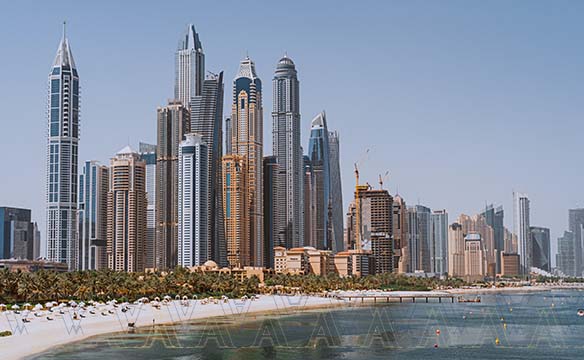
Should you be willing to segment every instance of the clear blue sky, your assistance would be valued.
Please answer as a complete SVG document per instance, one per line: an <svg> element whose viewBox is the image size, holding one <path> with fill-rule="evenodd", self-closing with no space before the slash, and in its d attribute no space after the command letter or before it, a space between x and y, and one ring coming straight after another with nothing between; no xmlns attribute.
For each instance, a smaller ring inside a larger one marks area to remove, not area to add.
<svg viewBox="0 0 584 360"><path fill-rule="evenodd" d="M372 150L368 161L362 165L362 179L376 184L377 174L392 171L388 186L393 194L398 190L410 205L419 202L434 209L447 208L452 223L460 212L475 214L487 201L505 205L507 226L512 226L512 189L528 193L532 202L532 224L551 227L553 242L567 226L567 208L584 205L584 167L582 163L584 124L584 49L584 2L578 1L230 1L19 1L4 2L0 7L1 80L0 183L0 204L33 208L33 217L44 225L47 77L61 34L61 21L67 19L69 39L82 81L80 160L95 159L104 162L127 143L155 142L156 108L173 95L174 51L186 24L193 21L202 39L208 71L226 71L226 112L230 110L231 83L241 58L249 52L264 83L265 154L271 153L271 80L275 64L286 50L296 63L300 78L303 147L307 148L310 120L319 110L326 109L330 128L340 130L345 206L351 198L354 182L352 165L369 146Z"/></svg>

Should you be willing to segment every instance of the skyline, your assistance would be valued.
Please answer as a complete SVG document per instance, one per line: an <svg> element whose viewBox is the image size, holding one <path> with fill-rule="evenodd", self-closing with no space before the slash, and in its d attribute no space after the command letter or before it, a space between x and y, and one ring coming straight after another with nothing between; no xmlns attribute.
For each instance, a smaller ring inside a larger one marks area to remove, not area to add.
<svg viewBox="0 0 584 360"><path fill-rule="evenodd" d="M577 207L579 201L571 200L578 197L578 191L569 192L570 185L574 190L584 175L576 169L566 169L561 166L562 160L570 155L570 143L564 139L574 137L573 146L577 144L577 130L582 127L568 128L569 133L556 137L556 141L549 144L533 141L535 146L541 146L541 152L536 151L531 155L525 150L520 151L518 155L526 156L523 162L513 162L514 157L495 159L501 164L493 167L492 160L485 157L484 151L489 150L488 155L498 147L509 147L503 135L503 142L494 136L488 141L489 149L481 149L483 139L477 142L476 134L470 138L453 136L440 139L435 134L443 135L432 119L451 113L451 111L437 112L428 111L425 118L417 122L413 120L420 111L417 106L405 110L399 96L386 107L381 97L387 95L382 91L363 94L380 103L378 111L367 100L361 104L349 103L342 93L347 89L336 89L335 82L330 83L331 77L325 73L329 68L335 69L340 64L315 65L311 63L311 56L302 55L302 47L277 50L262 48L248 51L258 66L258 76L266 81L270 78L278 58L287 50L299 69L299 76L302 83L302 145L306 150L310 131L309 122L321 109L326 110L330 126L340 132L341 146L341 169L344 186L344 199L343 212L347 209L348 202L352 197L353 185L352 163L357 160L366 148L372 148L370 159L361 169L363 180L375 184L378 173L383 173L389 169L390 177L385 186L394 196L398 186L399 192L410 205L418 203L417 198L421 199L420 203L435 209L445 208L455 217L462 212L471 215L481 210L480 206L485 200L498 204L503 204L507 213L506 224L511 229L512 200L511 195L513 190L524 192L528 194L532 203L531 225L550 227L552 231L553 254L557 238L567 227L568 209ZM226 70L226 83L230 84L235 75L234 68L243 57L241 50L233 51L231 57L220 57L216 48L229 39L225 34L217 35L209 25L209 20L194 17L182 22L177 22L155 28L165 33L165 40L149 42L149 46L142 49L145 53L157 52L155 58L164 60L164 64L157 67L159 71L154 76L164 80L155 82L148 76L148 86L140 86L145 89L134 89L140 94L149 94L145 99L135 99L133 94L126 94L122 89L105 95L100 87L111 85L109 77L116 75L104 72L107 60L103 70L94 70L108 57L103 54L89 55L94 51L99 51L100 46L112 40L112 36L104 36L99 39L104 43L92 41L86 37L88 30L81 20L69 20L68 36L71 40L71 45L75 52L75 58L80 74L83 78L81 100L81 146L79 159L80 164L86 160L98 160L105 165L118 149L129 143L135 147L139 142L152 142L155 138L156 107L165 105L167 97L172 93L173 79L172 63L177 40L186 23L193 21L201 37L201 41L205 44L206 62L209 69L215 72ZM31 104L29 108L15 107L18 112L11 108L7 109L7 119L22 119L24 124L15 124L16 134L7 131L10 137L0 135L1 141L0 149L7 153L15 148L19 150L24 148L22 140L18 135L23 133L34 139L30 152L14 159L6 158L6 168L22 170L5 175L1 181L6 185L0 191L0 197L4 205L33 208L33 218L41 224L40 228L44 229L43 209L44 205L44 165L45 156L43 151L44 135L36 128L42 128L44 133L45 127L37 126L45 121L44 114L46 102L46 77L50 66L49 62L55 51L54 47L58 40L60 23L62 19L50 19L55 31L47 31L41 35L46 43L47 52L36 52L43 47L31 46L35 52L34 60L36 65L31 68L31 73L18 77L22 82L18 84L9 76L0 94L9 103L21 104L23 100L16 100L8 90L27 84L27 104ZM431 148L444 147L451 150L445 143L462 140L460 147L456 147L462 168L452 160L458 157L444 158L441 168L437 168L436 153L411 151L413 146L421 146L424 150L429 144ZM533 174L541 173L542 164L535 162L540 158L544 165L551 160L568 178L571 170L577 173L569 179L558 179L550 168L549 174L538 180ZM522 125L523 120L529 124L529 116L525 116L526 120L506 118L503 116L492 124L495 130L500 131ZM268 139L272 129L268 124L267 112L271 103L269 91L264 91L264 100L266 104L264 111L264 139ZM400 123L407 120L402 120L397 116L400 111L410 110L409 120L414 122L413 129L424 124L421 134L408 130L409 125ZM388 113L389 107L389 125L383 135L370 132L372 126L384 125L378 113L384 115ZM532 127L527 129L529 134L542 136L547 135L548 139L554 137L554 132L544 131L546 127L537 123ZM439 102L439 94L426 94L422 91L414 98L419 101ZM356 114L363 115L369 119L365 130L352 125ZM32 59L19 61L3 58L3 62L8 61L4 68L18 69ZM560 128L569 124L569 119L565 122L559 121L553 115L562 113L558 110L549 116L552 123ZM478 119L473 117L474 133L489 134L489 129L481 128ZM118 123L121 125L117 133L108 138L98 135L110 132L108 127ZM508 177L504 162L509 162L515 173L509 177L517 180L500 180L503 176ZM135 80L131 74L118 80L118 84L129 86ZM30 181L28 177L36 177L38 184L30 183L31 191L21 189L19 185ZM128 49L117 54L117 58L131 60L132 50ZM382 77L377 70L365 76L370 83L373 74L381 78L372 78L382 83L387 79ZM118 104L107 97L117 98L122 94L130 99L129 104L121 100ZM31 167L22 169L14 165L14 160L23 161L31 165ZM397 150L398 159L388 161L386 153ZM457 96L457 89L449 88L442 96ZM429 77L422 83L416 84L423 87L431 86L434 79ZM511 112L520 110L521 106L515 107L516 102L508 99ZM408 82L403 80L389 84L402 89ZM264 141L264 154L271 154L270 141ZM336 59L335 54L325 47L321 54ZM435 139L435 143L418 142L419 136ZM573 72L569 80L578 83L579 73ZM327 83L326 91L318 92L319 82ZM560 144L565 146L554 159L553 153ZM268 47L275 45L259 39L253 43L263 43ZM450 125L465 118L462 114L451 121ZM362 59L363 69L370 69L369 62ZM28 82L30 75L42 73L41 76ZM501 89L501 96L517 95ZM518 87L515 91L531 90L530 86ZM508 123L509 127L503 127L498 122L505 122L511 120L516 122ZM400 66L390 66L389 69L399 73ZM118 106L126 106L130 108L120 113ZM487 170L497 169L499 175L495 176ZM391 138L390 146L384 145L384 139ZM422 168L426 170L422 179L418 179ZM478 173L460 175L461 170ZM567 91L563 95L582 96L575 92L571 94ZM462 72L461 77L470 69L457 69ZM287 35L292 39L295 32L291 30ZM487 159L484 163L477 162L476 158ZM548 58L549 54L542 52L538 55ZM441 174L444 180L434 184ZM32 134L28 131L22 131L21 125L27 130L34 129ZM336 96L337 103L332 103L330 98ZM454 105L465 105L464 102L453 102ZM485 106L480 110L488 113L489 109ZM560 194L555 189L560 188L566 193ZM542 95L540 101L551 99ZM228 64L226 68L222 68L217 64ZM450 178L449 172L455 172L454 178ZM477 145L478 149L468 148L468 146ZM143 56L135 56L147 63ZM351 85L358 89L365 88L358 85ZM353 134L361 140L353 141ZM10 44L16 48L17 44L8 42L10 50ZM342 74L354 80L347 72ZM464 133L469 129L457 128ZM120 119L126 120L127 124L120 123ZM415 75L410 79L420 81ZM541 104L530 103L536 108ZM251 46L247 44L240 44L240 47ZM574 148L572 157L578 153ZM474 194L478 188L481 195ZM527 75L533 76L535 74L528 71ZM546 149L555 149L546 154ZM408 168L418 164L419 168ZM320 29L321 33L327 33L324 29ZM472 89L464 88L472 94ZM554 184L554 189L550 189L550 184ZM561 72L566 69L554 69ZM137 76L143 76L139 70ZM520 170L528 174L523 176ZM564 198L567 193L570 200ZM396 5L402 10L403 5ZM468 159L475 159L472 164ZM467 200L458 199L466 196ZM490 81L500 80L496 77ZM392 165L395 160L398 166ZM555 197L558 203L552 202ZM43 232L43 240L47 237ZM129 34L135 34L130 29ZM402 61L408 61L406 56ZM14 71L20 75L21 71ZM150 102L157 96L157 100ZM505 105L505 101L498 104ZM482 184L489 184L488 188ZM118 26L124 25L121 21ZM229 101L228 94L225 100ZM554 216L549 215L555 211ZM30 49L18 49L26 51ZM383 67L383 71L389 68ZM436 90L440 90L437 84ZM574 107L577 101L573 101ZM550 219L549 223L544 219ZM110 114L120 114L115 116ZM306 44L312 50L310 45Z"/></svg>

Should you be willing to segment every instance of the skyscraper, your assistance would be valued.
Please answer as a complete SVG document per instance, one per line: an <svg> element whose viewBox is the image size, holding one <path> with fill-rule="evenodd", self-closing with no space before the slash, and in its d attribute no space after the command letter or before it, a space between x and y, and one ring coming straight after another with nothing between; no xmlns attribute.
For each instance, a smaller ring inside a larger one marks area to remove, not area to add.
<svg viewBox="0 0 584 360"><path fill-rule="evenodd" d="M208 194L209 190L209 169L208 158L209 152L201 134L186 134L186 139L180 143L179 152L178 227L178 251L179 265L184 267L201 266L209 259L209 251L211 247L208 245L210 237L208 224L210 207Z"/></svg>
<svg viewBox="0 0 584 360"><path fill-rule="evenodd" d="M31 221L31 210L27 209L7 207L0 207L0 259L33 259L34 253L34 225Z"/></svg>
<svg viewBox="0 0 584 360"><path fill-rule="evenodd" d="M208 183L207 201L209 208L207 223L209 237L207 253L209 258L221 266L227 266L225 233L222 204L222 170L221 159L223 152L223 131L222 127L224 87L223 72L217 74L210 74L204 82L201 94L193 97L191 101L191 132L200 134L207 149L207 175Z"/></svg>
<svg viewBox="0 0 584 360"><path fill-rule="evenodd" d="M501 272L501 259L500 255L505 249L505 242L504 211L501 205L496 208L491 204L486 206L485 210L481 214L485 219L487 224L493 229L494 253L497 274Z"/></svg>
<svg viewBox="0 0 584 360"><path fill-rule="evenodd" d="M231 144L232 138L232 131L231 118L226 116L225 121L225 155L230 155L232 151L232 142Z"/></svg>
<svg viewBox="0 0 584 360"><path fill-rule="evenodd" d="M155 251L155 267L159 269L170 269L175 267L178 262L177 252L178 248L178 158L179 144L184 138L184 134L190 133L190 120L189 111L179 101L170 101L167 106L157 108L157 160L156 209L157 225Z"/></svg>
<svg viewBox="0 0 584 360"><path fill-rule="evenodd" d="M331 200L330 191L331 184L330 177L330 155L328 131L325 112L323 111L312 120L308 154L310 158L315 181L315 195L316 193L315 205L316 229L315 227L316 248L320 250L333 250L332 237L331 208L332 204Z"/></svg>
<svg viewBox="0 0 584 360"><path fill-rule="evenodd" d="M558 252L556 260L557 266L565 275L570 276L580 276L576 264L575 238L574 233L569 231L565 231L562 237L558 238Z"/></svg>
<svg viewBox="0 0 584 360"><path fill-rule="evenodd" d="M150 269L155 268L155 254L156 232L156 164L157 160L156 153L157 146L152 144L140 143L139 146L140 159L145 162L146 170L146 177L147 207L147 234L145 240L145 268Z"/></svg>
<svg viewBox="0 0 584 360"><path fill-rule="evenodd" d="M543 270L549 272L551 271L551 258L550 229L542 227L530 226L530 232L533 251L532 260L532 266Z"/></svg>
<svg viewBox="0 0 584 360"><path fill-rule="evenodd" d="M288 249L302 246L304 233L303 226L303 156L301 148L301 135L299 89L299 83L294 62L285 55L278 62L273 80L273 108L272 112L273 124L273 152L279 165L278 180L279 186L276 201L278 202L277 207L284 210L283 217L276 219L281 224L275 224L276 229L280 230L283 237L282 241Z"/></svg>
<svg viewBox="0 0 584 360"><path fill-rule="evenodd" d="M584 239L584 208L578 208L576 209L569 209L569 215L568 224L569 230L573 235L575 258L575 265L578 277L584 272L583 253L584 245L583 247Z"/></svg>
<svg viewBox="0 0 584 360"><path fill-rule="evenodd" d="M455 222L449 226L448 237L448 275L454 277L462 277L465 273L465 243L462 225Z"/></svg>
<svg viewBox="0 0 584 360"><path fill-rule="evenodd" d="M408 250L407 245L408 236L407 213L407 207L404 199L399 194L393 197L393 217L394 259L394 267L399 273L412 272L409 269L407 253Z"/></svg>
<svg viewBox="0 0 584 360"><path fill-rule="evenodd" d="M78 235L79 239L79 251L78 270L97 270L107 268L107 256L106 252L107 240L107 198L109 190L109 170L107 166L99 164L97 161L86 161L82 169L82 173L79 177L79 196L78 215L79 231Z"/></svg>
<svg viewBox="0 0 584 360"><path fill-rule="evenodd" d="M431 272L430 259L430 238L432 229L431 224L431 209L421 205L415 205L417 206L408 207L408 245L409 265L411 271L418 271Z"/></svg>
<svg viewBox="0 0 584 360"><path fill-rule="evenodd" d="M530 202L526 194L514 193L514 232L517 236L518 242L518 252L520 256L520 270L522 275L528 275L533 262L532 261L533 248L531 240L530 229Z"/></svg>
<svg viewBox="0 0 584 360"><path fill-rule="evenodd" d="M223 170L223 194L224 192L223 204L227 245L227 255L228 265L232 267L241 267L251 265L250 242L249 202L248 185L246 177L248 176L247 163L244 157L237 155L225 155L222 160Z"/></svg>
<svg viewBox="0 0 584 360"><path fill-rule="evenodd" d="M310 158L306 155L303 156L304 175L303 188L304 186L303 195L303 213L304 219L303 223L304 227L304 235L303 237L304 241L303 246L310 246L316 248L316 237L315 233L316 229L316 206L315 204L316 198L315 179Z"/></svg>
<svg viewBox="0 0 584 360"><path fill-rule="evenodd" d="M343 211L342 188L340 164L340 142L339 133L336 131L330 131L328 137L329 146L330 176L331 185L330 189L331 203L332 241L332 249L334 253L344 251L343 238Z"/></svg>
<svg viewBox="0 0 584 360"><path fill-rule="evenodd" d="M77 264L78 244L76 238L77 222L78 158L79 128L79 77L66 34L64 25L62 38L49 76L48 117L47 166L47 230L46 234L47 244L47 258L51 261L67 263L70 270L76 269Z"/></svg>
<svg viewBox="0 0 584 360"><path fill-rule="evenodd" d="M371 250L375 261L375 273L380 274L393 271L393 240L392 211L393 199L387 190L375 190L368 187L363 189L358 187L355 196L359 198L356 201L358 208L356 213L361 215L358 221L360 227L359 231L362 235L362 250Z"/></svg>
<svg viewBox="0 0 584 360"><path fill-rule="evenodd" d="M264 259L263 212L263 190L262 186L263 156L263 114L261 81L255 72L255 63L247 56L240 64L239 70L233 86L232 123L232 155L236 155L231 159L239 163L240 159L244 162L243 168L247 172L241 178L244 182L242 187L233 190L247 193L247 204L249 220L239 226L249 226L249 230L238 229L239 233L247 232L249 236L250 262L253 266L262 266ZM230 239L226 232L227 242L238 242L243 239Z"/></svg>
<svg viewBox="0 0 584 360"><path fill-rule="evenodd" d="M146 170L144 161L140 160L140 155L127 146L111 158L109 174L108 213L107 240L108 267L116 271L137 272L144 271L145 249L144 241L147 231L147 202L145 182Z"/></svg>
<svg viewBox="0 0 584 360"><path fill-rule="evenodd" d="M432 229L430 245L430 262L431 272L439 274L444 274L448 272L448 214L446 210L436 210L431 215L431 225Z"/></svg>
<svg viewBox="0 0 584 360"><path fill-rule="evenodd" d="M480 233L470 233L465 236L465 252L464 256L465 266L465 270L464 279L470 282L483 280L486 274L486 261L484 251L484 245L481 244L482 239Z"/></svg>
<svg viewBox="0 0 584 360"><path fill-rule="evenodd" d="M276 201L276 196L278 188L278 181L279 165L275 156L266 156L263 161L264 171L263 169L264 209L264 241L265 247L264 251L265 257L265 266L274 269L274 247L276 246L285 247L285 244L279 243L277 238L275 229L276 217L280 210Z"/></svg>
<svg viewBox="0 0 584 360"><path fill-rule="evenodd" d="M189 24L186 31L181 39L177 50L175 54L175 94L174 98L182 103L187 109L190 107L192 98L201 94L203 86L205 67L204 55L201 42L198 34L195 30L194 25Z"/></svg>

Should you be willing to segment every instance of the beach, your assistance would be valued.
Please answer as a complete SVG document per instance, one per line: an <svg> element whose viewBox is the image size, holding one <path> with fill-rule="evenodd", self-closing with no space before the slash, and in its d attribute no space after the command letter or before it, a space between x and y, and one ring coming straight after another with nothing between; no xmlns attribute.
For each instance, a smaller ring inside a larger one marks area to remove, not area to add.
<svg viewBox="0 0 584 360"><path fill-rule="evenodd" d="M127 312L122 312L122 306L114 307L111 312L87 314L85 318L73 319L74 313L71 308L65 308L62 315L55 310L54 320L50 321L45 318L37 318L31 314L27 317L32 320L28 323L22 322L22 314L15 314L9 311L0 313L0 331L12 331L13 335L0 338L0 353L3 360L23 358L46 351L51 348L61 345L82 340L97 335L124 331L128 331L128 324L133 322L135 327L141 327L166 324L222 316L237 317L244 320L247 315L265 312L288 313L296 311L343 305L341 301L330 298L311 296L264 295L255 300L236 300L232 299L225 301L220 300L215 303L202 304L201 300L188 300L189 306L185 306L181 301L173 300L157 309L150 304L139 304L129 305Z"/></svg>

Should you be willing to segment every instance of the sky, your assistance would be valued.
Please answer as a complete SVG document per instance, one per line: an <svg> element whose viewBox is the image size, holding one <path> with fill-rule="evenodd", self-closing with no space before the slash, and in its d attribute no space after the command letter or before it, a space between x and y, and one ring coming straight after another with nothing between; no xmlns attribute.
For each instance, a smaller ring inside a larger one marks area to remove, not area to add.
<svg viewBox="0 0 584 360"><path fill-rule="evenodd" d="M249 53L264 84L264 155L271 154L271 82L277 61L286 52L296 63L300 84L303 147L307 150L311 119L322 110L326 110L329 129L340 131L344 209L353 197L353 165L370 148L369 155L360 163L361 179L377 187L378 174L391 173L384 185L393 195L397 192L410 204L422 204L434 209L447 209L452 223L460 213L476 214L488 203L504 205L507 226L512 228L512 190L527 193L531 199L531 225L551 227L553 254L557 239L567 228L568 209L584 205L584 167L582 163L582 137L584 133L584 49L581 45L584 32L584 1L416 1L186 1L17 1L3 2L0 6L0 67L4 70L0 82L0 205L31 208L44 233L47 85L48 74L55 56L64 20L81 81L81 123L80 160L95 159L107 164L115 152L128 144L137 147L139 141L156 143L156 108L174 96L174 53L187 24L194 23L203 44L207 71L225 71L225 113L230 112L231 88L240 60Z"/></svg>

